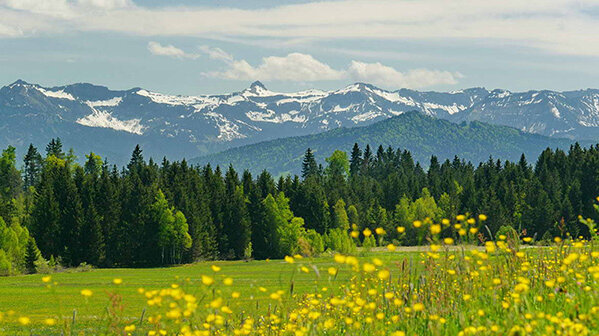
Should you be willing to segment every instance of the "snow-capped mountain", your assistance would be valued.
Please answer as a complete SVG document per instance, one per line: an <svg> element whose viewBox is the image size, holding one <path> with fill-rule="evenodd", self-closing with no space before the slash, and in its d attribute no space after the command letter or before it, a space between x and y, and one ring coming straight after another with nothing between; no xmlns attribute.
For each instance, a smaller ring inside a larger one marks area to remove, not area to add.
<svg viewBox="0 0 599 336"><path fill-rule="evenodd" d="M540 91L513 93L503 90L489 91L483 88L475 88L445 93L408 90L386 91L368 84L357 83L335 91L310 90L293 93L280 93L271 91L258 81L242 92L220 95L177 96L158 93L138 88L118 91L90 84L78 84L49 88L19 80L0 89L0 145L6 146L10 144L22 147L32 143L42 146L52 137L60 136L67 146L72 146L80 154L91 151L110 156L115 163L125 161L135 143L143 144L146 152L155 157L168 156L172 158L193 157L237 146L276 138L312 134L340 127L364 126L414 109L428 115L453 121L469 121L476 120L515 127L524 131L551 136L584 139L599 139L599 90L590 90L566 92Z"/></svg>

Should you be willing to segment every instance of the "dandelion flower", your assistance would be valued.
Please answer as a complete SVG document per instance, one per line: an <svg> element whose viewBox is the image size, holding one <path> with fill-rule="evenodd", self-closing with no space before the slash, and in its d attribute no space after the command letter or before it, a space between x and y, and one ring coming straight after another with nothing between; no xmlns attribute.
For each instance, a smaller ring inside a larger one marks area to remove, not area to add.
<svg viewBox="0 0 599 336"><path fill-rule="evenodd" d="M424 306L422 303L415 303L412 308L414 312L418 312L423 311L425 307Z"/></svg>
<svg viewBox="0 0 599 336"><path fill-rule="evenodd" d="M202 283L207 286L209 286L213 284L214 283L214 279L212 277L204 275L202 275L201 278Z"/></svg>
<svg viewBox="0 0 599 336"><path fill-rule="evenodd" d="M390 272L387 270L382 270L378 272L378 278L382 280L386 280L389 279L390 275Z"/></svg>
<svg viewBox="0 0 599 336"><path fill-rule="evenodd" d="M374 265L370 263L365 263L363 266L363 270L368 273L370 273L374 271L376 269Z"/></svg>
<svg viewBox="0 0 599 336"><path fill-rule="evenodd" d="M30 324L31 321L29 317L25 317L23 316L18 318L18 322L22 325L26 325Z"/></svg>

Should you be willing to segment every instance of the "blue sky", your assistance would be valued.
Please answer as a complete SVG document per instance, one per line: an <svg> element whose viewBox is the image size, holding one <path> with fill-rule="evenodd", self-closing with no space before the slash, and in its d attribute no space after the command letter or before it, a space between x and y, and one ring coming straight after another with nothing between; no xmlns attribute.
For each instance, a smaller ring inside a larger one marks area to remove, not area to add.
<svg viewBox="0 0 599 336"><path fill-rule="evenodd" d="M535 0L474 1L470 0L424 0L312 1L152 0L0 0L0 86L20 78L47 86L61 85L77 82L91 82L117 89L140 87L164 93L189 94L223 93L241 90L258 79L275 91L294 91L310 88L333 89L355 82L368 82L387 89L410 88L422 90L454 90L477 86L522 91L536 89L573 90L599 86L599 5L597 1Z"/></svg>

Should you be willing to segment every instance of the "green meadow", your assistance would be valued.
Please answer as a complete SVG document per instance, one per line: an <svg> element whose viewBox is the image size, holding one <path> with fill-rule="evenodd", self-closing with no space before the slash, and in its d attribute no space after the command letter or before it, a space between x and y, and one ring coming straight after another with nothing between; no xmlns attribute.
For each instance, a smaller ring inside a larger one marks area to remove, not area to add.
<svg viewBox="0 0 599 336"><path fill-rule="evenodd" d="M201 275L208 275L213 277L218 281L230 276L234 281L232 289L242 294L237 304L247 311L259 309L261 301L268 305L268 293L280 289L297 293L311 292L324 286L337 286L343 282L347 282L349 273L341 272L333 280L327 275L327 268L336 264L331 256L314 257L301 260L309 269L309 273L300 272L296 264L290 264L282 260L222 261L208 261L172 267L136 269L130 268L104 269L96 269L80 272L69 270L60 273L27 275L0 277L0 310L4 315L4 323L0 323L0 332L11 333L19 331L18 317L25 316L31 319L31 325L24 334L35 333L36 328L43 332L43 320L50 317L71 325L75 314L75 331L79 326L83 331L94 324L94 319L102 318L109 303L109 296L115 293L121 296L124 309L123 315L132 320L140 319L147 305L145 297L138 292L140 288L151 290L170 287L173 283L180 285L190 292L194 293L194 286L201 287ZM419 252L390 252L375 251L361 254L360 259L367 259L375 256L388 263L397 263L416 264L421 258ZM87 298L80 293L83 289L91 290L93 295ZM42 279L47 276L51 276L50 283L44 283ZM213 264L221 268L219 272L212 271ZM114 279L121 279L122 283L118 285L113 283ZM262 292L259 287L266 288L268 292Z"/></svg>

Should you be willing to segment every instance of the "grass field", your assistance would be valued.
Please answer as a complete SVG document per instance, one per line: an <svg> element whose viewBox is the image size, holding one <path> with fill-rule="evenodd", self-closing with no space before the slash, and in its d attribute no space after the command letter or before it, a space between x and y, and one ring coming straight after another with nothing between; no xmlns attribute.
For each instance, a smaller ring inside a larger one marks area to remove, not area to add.
<svg viewBox="0 0 599 336"><path fill-rule="evenodd" d="M518 244L496 241L477 248L454 246L442 243L423 248L399 248L394 253L380 249L353 257L336 254L312 259L298 257L267 261L206 262L170 268L144 269L100 269L87 272L51 274L51 282L43 275L34 275L0 278L0 335L228 335L463 335L595 335L599 332L599 252L592 242L568 241L546 248L524 248ZM123 280L120 284L113 283L114 279Z"/></svg>
<svg viewBox="0 0 599 336"><path fill-rule="evenodd" d="M44 274L0 277L0 311L5 315L4 324L0 323L0 333L44 334L48 329L41 326L45 318L54 317L72 322L73 311L76 311L75 326L79 326L81 330L89 330L95 319L104 314L108 303L109 293L117 293L122 297L124 304L124 316L130 320L139 319L147 303L143 296L138 293L138 289L152 290L170 287L173 284L180 284L192 290L194 286L201 286L201 275L209 275L218 278L231 277L234 282L234 287L241 295L238 304L251 311L258 309L256 302L267 301L270 291L280 289L289 290L293 278L294 293L308 293L324 286L337 286L348 281L350 272L342 272L332 281L325 271L335 263L331 256L303 259L305 264L310 265L311 273L305 273L297 270L296 264L289 264L283 260L253 261L212 261L174 267L142 269L95 269L85 272L68 272L51 274L50 287L42 281ZM421 259L420 254L411 248L401 252L385 252L381 250L361 254L360 259L368 259L374 256L392 264L404 261L415 263ZM28 316L32 322L25 328L20 327L17 318L21 316ZM85 297L80 294L83 289L90 289L94 294L90 297ZM213 264L222 268L216 274L212 269ZM122 279L122 284L117 285L113 284L113 279ZM14 319L8 319L6 312L14 312ZM315 269L325 273L319 276L315 273ZM266 288L269 292L261 292L260 287Z"/></svg>

